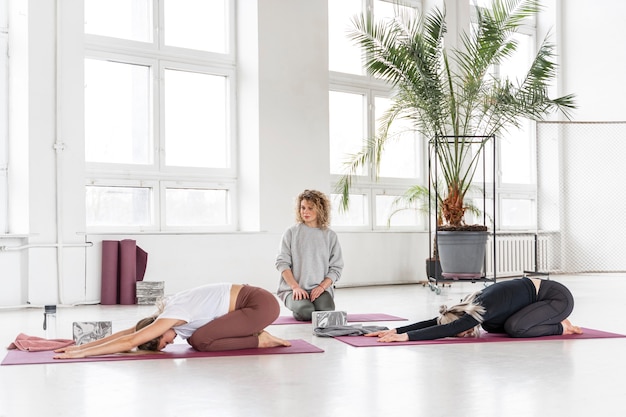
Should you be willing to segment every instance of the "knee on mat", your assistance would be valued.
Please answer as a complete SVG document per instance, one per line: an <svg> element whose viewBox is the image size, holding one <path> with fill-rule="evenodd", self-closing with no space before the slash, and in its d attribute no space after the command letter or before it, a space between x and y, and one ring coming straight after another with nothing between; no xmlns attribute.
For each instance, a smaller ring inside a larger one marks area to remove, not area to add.
<svg viewBox="0 0 626 417"><path fill-rule="evenodd" d="M191 345L196 351L203 352L209 352L212 350L211 347L213 341L199 341L195 340L192 335L188 340L189 345Z"/></svg>
<svg viewBox="0 0 626 417"><path fill-rule="evenodd" d="M310 306L303 306L299 308L293 310L293 316L296 320L301 321L311 321L312 319L312 314L314 310L314 308L311 304Z"/></svg>
<svg viewBox="0 0 626 417"><path fill-rule="evenodd" d="M512 325L509 323L505 323L504 329L505 329L506 334L507 334L511 337L518 338L522 338L527 337L526 335L527 329L522 329Z"/></svg>

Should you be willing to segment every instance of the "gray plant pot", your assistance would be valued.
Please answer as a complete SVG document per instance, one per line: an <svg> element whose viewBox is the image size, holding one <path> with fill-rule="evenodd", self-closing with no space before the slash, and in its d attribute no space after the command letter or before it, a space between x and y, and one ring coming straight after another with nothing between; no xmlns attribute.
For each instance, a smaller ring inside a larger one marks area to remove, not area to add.
<svg viewBox="0 0 626 417"><path fill-rule="evenodd" d="M442 276L447 279L475 279L484 277L485 273L484 268L486 245L488 237L488 232L484 231L438 231L437 235L439 255L441 264Z"/></svg>

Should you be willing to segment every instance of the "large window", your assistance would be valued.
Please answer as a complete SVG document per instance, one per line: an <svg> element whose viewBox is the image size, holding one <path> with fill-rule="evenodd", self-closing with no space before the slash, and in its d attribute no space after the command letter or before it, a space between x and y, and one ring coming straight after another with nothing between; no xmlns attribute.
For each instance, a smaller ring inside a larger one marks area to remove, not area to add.
<svg viewBox="0 0 626 417"><path fill-rule="evenodd" d="M234 199L236 188L234 101L235 70L232 29L234 0L161 0L85 0L85 145L88 176L86 186L87 225L90 230L185 231L235 230Z"/></svg>
<svg viewBox="0 0 626 417"><path fill-rule="evenodd" d="M376 134L380 117L389 108L391 91L388 85L366 74L362 62L362 53L350 40L347 35L352 26L352 18L368 8L372 8L376 19L392 19L407 8L416 7L418 2L405 1L400 7L394 2L379 0L347 0L343 1L329 1L329 65L331 82L329 95L330 115L330 162L333 185L345 172L345 164L351 155L360 151L366 138L371 138ZM392 128L394 139L387 143L377 177L375 170L367 166L360 171L350 198L350 209L346 212L339 211L340 195L332 194L333 218L333 227L346 227L365 230L395 228L424 228L424 215L417 211L408 210L390 216L394 209L393 202L409 185L424 182L424 159L423 144L417 135L399 121Z"/></svg>

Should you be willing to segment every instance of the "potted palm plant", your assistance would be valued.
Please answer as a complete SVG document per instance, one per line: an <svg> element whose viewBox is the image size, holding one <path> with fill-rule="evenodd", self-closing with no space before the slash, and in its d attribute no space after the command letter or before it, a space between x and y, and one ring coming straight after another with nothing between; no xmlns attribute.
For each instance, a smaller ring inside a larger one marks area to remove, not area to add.
<svg viewBox="0 0 626 417"><path fill-rule="evenodd" d="M400 15L394 20L375 21L370 11L353 18L354 29L350 34L353 41L363 49L367 72L393 85L392 105L381 118L381 129L374 138L367 138L362 150L348 160L345 173L336 185L345 210L349 204L349 191L362 166L370 166L378 172L385 144L395 138L390 129L395 119L409 119L411 127L434 146L439 184L411 186L397 203L410 206L418 200L424 201L437 200L437 244L444 274L447 272L442 251L442 233L471 230L486 233L487 225L467 225L464 218L469 205L466 200L479 164L479 155L490 140L495 140L509 128L518 128L524 119L541 120L551 113L561 112L569 118L569 111L575 108L575 97L570 94L555 98L550 97L548 89L557 76L554 45L546 38L540 45L524 77L515 80L494 76L494 68L514 54L517 44L514 36L525 21L540 12L539 0L494 0L490 9L477 9L475 25L471 31L461 33L459 47L452 48L445 46L446 20L445 11L435 7L425 14Z"/></svg>

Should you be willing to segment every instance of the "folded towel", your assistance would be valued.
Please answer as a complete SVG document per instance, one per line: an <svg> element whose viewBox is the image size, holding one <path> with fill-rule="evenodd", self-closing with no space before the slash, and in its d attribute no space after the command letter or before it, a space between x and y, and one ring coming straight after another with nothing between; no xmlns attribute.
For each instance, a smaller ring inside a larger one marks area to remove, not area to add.
<svg viewBox="0 0 626 417"><path fill-rule="evenodd" d="M376 326L348 325L340 326L318 327L314 329L314 334L318 336L327 337L350 336L358 336L367 334L372 333L377 331L388 330L388 327Z"/></svg>
<svg viewBox="0 0 626 417"><path fill-rule="evenodd" d="M32 352L54 350L75 344L74 341L70 339L47 339L35 336L30 336L20 333L16 338L14 342L9 345L7 349L17 349L23 351L30 351Z"/></svg>

